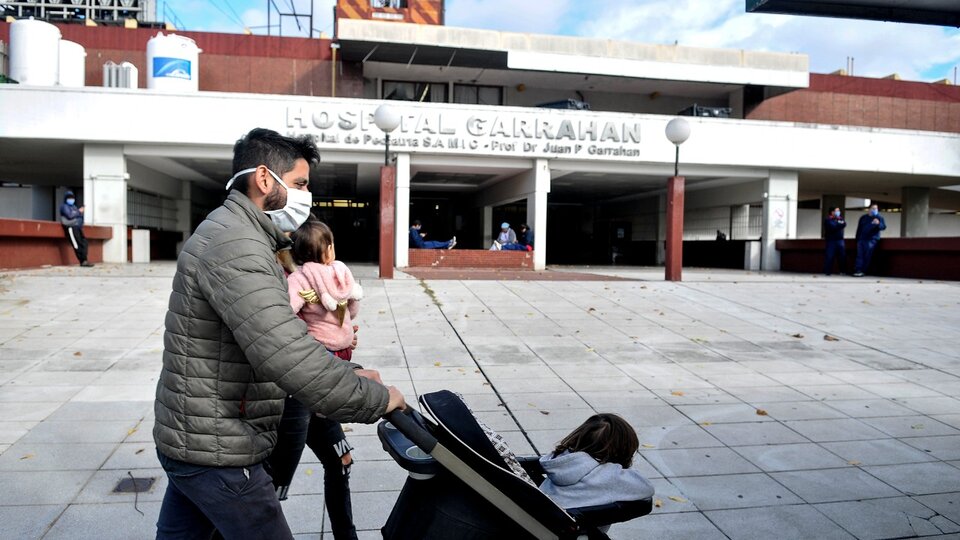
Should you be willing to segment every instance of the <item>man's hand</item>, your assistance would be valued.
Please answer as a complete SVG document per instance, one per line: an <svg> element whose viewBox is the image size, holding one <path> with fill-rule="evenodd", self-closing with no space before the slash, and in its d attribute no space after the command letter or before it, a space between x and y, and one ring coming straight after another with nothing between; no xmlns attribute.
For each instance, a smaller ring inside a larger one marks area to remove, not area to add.
<svg viewBox="0 0 960 540"><path fill-rule="evenodd" d="M351 350L355 350L357 348L358 342L357 333L359 329L359 325L353 325L353 335L352 342L350 348Z"/></svg>
<svg viewBox="0 0 960 540"><path fill-rule="evenodd" d="M354 370L354 373L359 376L369 379L382 385L384 384L382 380L378 371L374 370L363 369Z"/></svg>
<svg viewBox="0 0 960 540"><path fill-rule="evenodd" d="M872 220L872 224L877 225L880 223L879 220L880 219L875 218Z"/></svg>
<svg viewBox="0 0 960 540"><path fill-rule="evenodd" d="M80 208L78 209L81 214L84 213L85 208L84 206L80 206L82 207L78 207Z"/></svg>
<svg viewBox="0 0 960 540"><path fill-rule="evenodd" d="M406 410L406 404L402 394L395 386L388 386L389 396L389 401L385 413L388 413L394 410Z"/></svg>

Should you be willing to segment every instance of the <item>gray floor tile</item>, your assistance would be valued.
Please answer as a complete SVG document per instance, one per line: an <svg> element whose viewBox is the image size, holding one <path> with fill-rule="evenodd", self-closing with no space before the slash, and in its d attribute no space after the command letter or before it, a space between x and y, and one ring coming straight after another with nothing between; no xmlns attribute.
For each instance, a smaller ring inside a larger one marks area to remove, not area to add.
<svg viewBox="0 0 960 540"><path fill-rule="evenodd" d="M58 422L47 420L40 423L21 439L22 442L38 443L42 442L51 443L97 443L120 442L127 436L128 432L137 425L137 421L131 420L95 422L80 422L64 421Z"/></svg>
<svg viewBox="0 0 960 540"><path fill-rule="evenodd" d="M714 424L732 422L764 422L773 420L767 416L757 415L757 408L750 405L739 403L704 405L685 405L677 406L677 409L695 422L701 424Z"/></svg>
<svg viewBox="0 0 960 540"><path fill-rule="evenodd" d="M923 505L907 497L819 504L814 507L860 539L869 540L887 538L925 536L960 532L960 526Z"/></svg>
<svg viewBox="0 0 960 540"><path fill-rule="evenodd" d="M854 418L886 417L893 416L908 416L917 414L914 411L887 399L867 399L865 400L833 400L826 402L826 404Z"/></svg>
<svg viewBox="0 0 960 540"><path fill-rule="evenodd" d="M766 411L768 415L777 420L801 420L846 418L847 416L842 412L835 409L822 402L812 401L785 401L781 402L767 402L753 403L757 408Z"/></svg>
<svg viewBox="0 0 960 540"><path fill-rule="evenodd" d="M32 505L30 506L0 506L0 537L10 539L36 539L41 538L48 528L65 509L65 505Z"/></svg>
<svg viewBox="0 0 960 540"><path fill-rule="evenodd" d="M772 538L795 539L854 539L848 533L810 506L787 506L714 511L706 512L707 517L719 526L722 531L732 540L764 540Z"/></svg>
<svg viewBox="0 0 960 540"><path fill-rule="evenodd" d="M960 460L960 435L952 435L948 436L922 437L903 438L903 442L912 446L938 459L946 461L953 460Z"/></svg>
<svg viewBox="0 0 960 540"><path fill-rule="evenodd" d="M287 500L281 503L282 509L293 534L314 534L322 532L325 518L324 507L324 499L322 495L290 495Z"/></svg>
<svg viewBox="0 0 960 540"><path fill-rule="evenodd" d="M955 491L960 484L960 470L945 463L929 463L879 466L866 467L866 471L908 495L922 495Z"/></svg>
<svg viewBox="0 0 960 540"><path fill-rule="evenodd" d="M707 510L795 504L803 501L765 474L739 474L735 475L692 477L674 478L670 481L688 496L700 510Z"/></svg>
<svg viewBox="0 0 960 540"><path fill-rule="evenodd" d="M0 490L0 506L24 505L66 504L72 501L81 488L95 472L91 471L38 471L22 472L0 471L0 485L7 486L15 486L15 489L8 489Z"/></svg>
<svg viewBox="0 0 960 540"><path fill-rule="evenodd" d="M748 423L735 423L704 426L705 430L726 445L733 447L750 445L803 443L809 441L804 437L798 434L782 424L773 422L750 422Z"/></svg>
<svg viewBox="0 0 960 540"><path fill-rule="evenodd" d="M640 453L664 476L670 478L681 476L701 476L759 472L759 469L730 449L724 448L702 448L698 449L652 450L645 450Z"/></svg>
<svg viewBox="0 0 960 540"><path fill-rule="evenodd" d="M57 444L21 441L13 445L0 456L0 471L59 471L82 470L95 470L101 467L116 447L116 443L85 443Z"/></svg>
<svg viewBox="0 0 960 540"><path fill-rule="evenodd" d="M783 422L785 425L814 442L823 442L857 440L888 438L888 435L857 420L851 419L832 419L830 420L804 420Z"/></svg>
<svg viewBox="0 0 960 540"><path fill-rule="evenodd" d="M627 522L613 525L608 534L612 540L687 540L691 539L706 540L723 540L727 538L700 512L685 512L683 513L656 513Z"/></svg>
<svg viewBox="0 0 960 540"><path fill-rule="evenodd" d="M913 499L919 502L955 523L960 524L960 490L956 492L913 497Z"/></svg>
<svg viewBox="0 0 960 540"><path fill-rule="evenodd" d="M908 408L927 415L952 414L960 414L960 400L953 397L912 397L910 398L898 399L897 402Z"/></svg>
<svg viewBox="0 0 960 540"><path fill-rule="evenodd" d="M637 428L641 449L648 448L670 449L675 448L698 448L724 446L723 444L698 425L680 425L678 426L650 426Z"/></svg>
<svg viewBox="0 0 960 540"><path fill-rule="evenodd" d="M142 515L135 510L133 505L128 503L112 504L74 504L69 506L44 538L72 540L77 538L94 537L100 540L127 540L137 538L153 538L156 533L156 523L160 507L160 502L140 502L137 507L145 514Z"/></svg>
<svg viewBox="0 0 960 540"><path fill-rule="evenodd" d="M950 435L960 435L960 431L926 416L899 416L895 417L866 418L861 421L876 428L893 437L899 438Z"/></svg>
<svg viewBox="0 0 960 540"><path fill-rule="evenodd" d="M103 421L126 420L138 420L153 409L153 403L142 401L130 401L126 402L100 402L96 403L82 402L69 402L64 404L48 417L48 421Z"/></svg>
<svg viewBox="0 0 960 540"><path fill-rule="evenodd" d="M736 447L736 452L743 456L762 470L768 472L832 468L846 466L848 462L815 444L806 443L804 444L785 444Z"/></svg>
<svg viewBox="0 0 960 540"><path fill-rule="evenodd" d="M900 492L870 475L858 468L849 467L840 469L826 469L772 473L771 476L809 503L844 501L899 496Z"/></svg>
<svg viewBox="0 0 960 540"><path fill-rule="evenodd" d="M653 513L658 514L680 512L694 512L698 510L689 498L667 479L663 478L653 478L649 480L655 491Z"/></svg>
<svg viewBox="0 0 960 540"><path fill-rule="evenodd" d="M162 501L167 485L167 477L162 469L140 469L106 470L97 471L80 492L74 502L82 504L117 503L125 502L132 505L136 501ZM120 481L129 480L131 475L138 481L143 480L148 482L151 477L154 481L148 490L136 494L115 492L115 489Z"/></svg>
<svg viewBox="0 0 960 540"><path fill-rule="evenodd" d="M876 440L833 442L822 443L821 446L847 460L847 462L865 466L874 465L887 465L935 461L935 458L896 439L882 439Z"/></svg>

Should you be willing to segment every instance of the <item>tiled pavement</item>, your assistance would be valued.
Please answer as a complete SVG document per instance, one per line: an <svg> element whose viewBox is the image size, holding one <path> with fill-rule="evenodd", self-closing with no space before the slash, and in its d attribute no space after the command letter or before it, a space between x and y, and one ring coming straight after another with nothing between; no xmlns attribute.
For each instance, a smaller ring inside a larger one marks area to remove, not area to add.
<svg viewBox="0 0 960 540"><path fill-rule="evenodd" d="M410 395L444 388L459 391L490 426L502 431L518 453L543 452L594 411L617 411L637 428L643 446L635 464L658 488L654 514L612 528L613 538L885 538L960 534L960 283L685 270L684 284L663 283L659 269L575 269L634 281L377 281L372 267L355 267L367 294L362 304L359 360ZM163 319L173 267L169 264L44 269L0 275L0 538L151 538L165 485L151 442L153 392L160 364ZM358 462L352 474L353 500L361 538L376 538L406 476L381 449L372 425L348 426ZM307 452L284 510L299 538L321 538L328 527L322 508L322 468ZM112 492L115 484L127 477L158 478L151 490L136 496Z"/></svg>

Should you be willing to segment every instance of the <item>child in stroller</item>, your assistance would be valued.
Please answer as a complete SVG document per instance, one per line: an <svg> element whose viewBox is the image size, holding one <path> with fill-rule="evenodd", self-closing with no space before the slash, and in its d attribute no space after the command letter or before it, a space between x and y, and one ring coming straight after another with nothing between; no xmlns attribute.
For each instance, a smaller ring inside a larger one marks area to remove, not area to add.
<svg viewBox="0 0 960 540"><path fill-rule="evenodd" d="M378 427L378 433L385 449L410 475L382 532L386 540L431 539L498 540L519 538L556 539L606 539L605 526L649 514L652 508L653 488L637 474L629 492L606 499L572 497L573 506L564 508L537 487L547 482L547 474L537 456L515 458L496 436L490 437L459 396L447 390L421 395L420 403L427 418L410 408L403 412L393 412ZM626 471L617 463L604 463L610 466Z"/></svg>

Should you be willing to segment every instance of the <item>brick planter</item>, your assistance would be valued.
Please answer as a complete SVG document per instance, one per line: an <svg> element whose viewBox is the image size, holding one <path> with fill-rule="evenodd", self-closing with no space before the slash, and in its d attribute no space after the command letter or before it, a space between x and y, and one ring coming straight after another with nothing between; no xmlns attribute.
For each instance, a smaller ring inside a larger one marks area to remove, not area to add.
<svg viewBox="0 0 960 540"><path fill-rule="evenodd" d="M533 270L533 252L515 251L499 251L460 249L455 248L451 250L423 249L409 249L409 266L424 268L495 268Z"/></svg>

